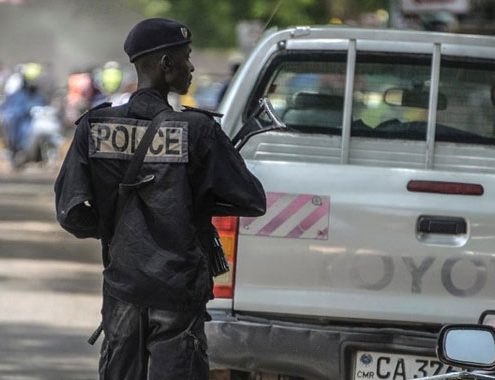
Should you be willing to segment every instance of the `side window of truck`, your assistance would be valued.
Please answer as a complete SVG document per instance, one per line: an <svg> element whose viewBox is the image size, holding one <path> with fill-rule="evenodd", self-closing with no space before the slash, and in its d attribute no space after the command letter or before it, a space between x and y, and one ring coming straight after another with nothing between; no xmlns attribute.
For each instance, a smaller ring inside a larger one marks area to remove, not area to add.
<svg viewBox="0 0 495 380"><path fill-rule="evenodd" d="M432 55L408 53L378 53L357 51L352 97L351 132L348 159L349 163L361 165L424 168L429 113ZM251 151L255 159L310 162L340 163L342 155L342 133L347 65L345 52L308 51L285 54L274 58L258 83L250 101L251 108L259 97L265 96L270 99L276 111L289 128L289 133L281 132L260 137L253 142L258 146ZM476 157L477 162L473 167L484 166L478 145L495 145L495 62L484 60L470 61L466 58L452 57L442 57L436 116L435 155L433 166L455 168L463 165L459 157L465 156Z"/></svg>
<svg viewBox="0 0 495 380"><path fill-rule="evenodd" d="M428 106L431 57L423 56L358 53L356 62L353 98L351 135L353 136L426 141L426 129L428 113ZM404 101L409 99L404 95L406 91L414 91L412 102L406 106Z"/></svg>
<svg viewBox="0 0 495 380"><path fill-rule="evenodd" d="M425 140L427 128L430 86L430 58L410 58L399 59L385 55L369 56L363 54L358 56L355 75L352 135L409 140ZM436 118L436 142L446 142L480 144L494 144L495 108L493 99L494 67L486 62L468 62L458 59L444 58L441 65Z"/></svg>
<svg viewBox="0 0 495 380"><path fill-rule="evenodd" d="M342 124L345 84L346 66L345 61L321 61L311 60L306 60L285 61L280 64L271 79L266 85L264 95L270 99L275 109L283 121L292 129L306 133L320 133L340 135Z"/></svg>
<svg viewBox="0 0 495 380"><path fill-rule="evenodd" d="M429 82L431 57L420 57L389 55L358 54L355 72L353 95L352 135L368 137L401 138L425 141L425 128L415 130L399 124L398 121L412 121L426 124L427 119L428 91L427 87ZM265 96L269 98L283 121L293 130L304 133L314 133L332 135L341 135L343 117L346 74L346 59L345 54L314 52L298 55L288 55L281 59L275 59L268 71L272 74L265 76L265 80L260 84L261 90L258 96ZM413 87L424 97L416 100L424 102L414 107L404 107L393 104L394 100L400 95L399 90Z"/></svg>
<svg viewBox="0 0 495 380"><path fill-rule="evenodd" d="M472 60L444 57L442 61L440 76L440 85L439 92L444 95L447 101L445 109L437 111L436 142L446 141L491 145L495 145L495 62L484 60Z"/></svg>
<svg viewBox="0 0 495 380"><path fill-rule="evenodd" d="M425 141L428 117L431 68L431 56L387 54L358 53L356 61L352 113L352 136ZM270 73L261 84L261 96L267 96L284 122L294 130L305 133L317 133L340 135L342 126L346 71L345 57L341 55L314 52L297 55L288 55L281 59L275 59L270 68ZM441 67L437 111L436 141L493 144L495 135L495 67L493 62L472 62L451 58L443 58Z"/></svg>

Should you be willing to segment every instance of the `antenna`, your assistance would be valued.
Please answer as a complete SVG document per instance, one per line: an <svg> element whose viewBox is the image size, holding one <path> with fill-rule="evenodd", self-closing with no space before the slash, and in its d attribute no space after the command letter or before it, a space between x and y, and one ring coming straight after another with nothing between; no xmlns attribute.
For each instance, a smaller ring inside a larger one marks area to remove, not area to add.
<svg viewBox="0 0 495 380"><path fill-rule="evenodd" d="M281 5L284 0L279 0L277 4L271 14L264 26L262 30L264 32L268 26L275 15L278 11Z"/></svg>

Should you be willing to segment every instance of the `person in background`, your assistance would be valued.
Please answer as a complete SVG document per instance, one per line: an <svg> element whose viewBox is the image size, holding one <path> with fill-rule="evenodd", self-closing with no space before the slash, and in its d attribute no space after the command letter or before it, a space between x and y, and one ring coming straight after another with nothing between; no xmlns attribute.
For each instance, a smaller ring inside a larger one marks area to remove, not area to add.
<svg viewBox="0 0 495 380"><path fill-rule="evenodd" d="M99 81L103 93L106 97L106 101L110 102L114 106L122 105L128 102L131 95L136 89L136 85L135 76L130 74L122 69L119 63L112 61L108 61L103 67L99 75Z"/></svg>
<svg viewBox="0 0 495 380"><path fill-rule="evenodd" d="M72 129L76 120L80 117L81 113L86 111L95 105L105 102L106 98L98 87L96 83L94 72L96 71L92 68L85 70L72 72L67 79L67 90L64 101L63 110L63 117L64 123L67 129Z"/></svg>
<svg viewBox="0 0 495 380"><path fill-rule="evenodd" d="M23 68L23 64L17 64L4 80L3 88L3 92L4 96L8 96L19 90L23 84L23 76L22 72Z"/></svg>
<svg viewBox="0 0 495 380"><path fill-rule="evenodd" d="M100 76L101 89L105 95L110 96L118 92L121 86L123 79L123 74L122 70L117 62L113 61L108 61L110 62L105 63L101 71Z"/></svg>
<svg viewBox="0 0 495 380"><path fill-rule="evenodd" d="M33 107L46 105L46 100L40 95L37 81L43 70L42 66L36 63L30 63L23 65L21 72L22 77L21 88L6 96L5 100L0 107L0 116L7 142L7 147L9 151L11 164L14 169L19 169L26 162L33 130L32 117L31 111Z"/></svg>
<svg viewBox="0 0 495 380"><path fill-rule="evenodd" d="M239 68L241 64L241 58L237 57L234 57L229 60L229 78L224 82L222 87L218 95L217 105L219 105L223 98L234 76Z"/></svg>
<svg viewBox="0 0 495 380"><path fill-rule="evenodd" d="M0 96L2 96L4 92L4 89L5 83L8 78L10 74L10 72L8 68L2 63L4 62L0 62Z"/></svg>

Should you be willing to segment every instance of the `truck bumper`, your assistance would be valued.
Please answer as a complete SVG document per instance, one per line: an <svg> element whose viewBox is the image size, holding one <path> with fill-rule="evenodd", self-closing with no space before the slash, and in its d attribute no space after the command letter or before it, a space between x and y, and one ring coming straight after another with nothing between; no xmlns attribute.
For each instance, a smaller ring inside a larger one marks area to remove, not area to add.
<svg viewBox="0 0 495 380"><path fill-rule="evenodd" d="M208 340L208 351L211 369L234 369L252 372L269 372L302 377L309 380L351 379L353 368L353 353L358 350L400 353L435 356L436 333L420 331L416 329L394 328L382 326L378 327L364 327L342 323L321 325L286 322L278 320L252 317L231 314L226 310L210 310L212 320L206 324L206 332Z"/></svg>

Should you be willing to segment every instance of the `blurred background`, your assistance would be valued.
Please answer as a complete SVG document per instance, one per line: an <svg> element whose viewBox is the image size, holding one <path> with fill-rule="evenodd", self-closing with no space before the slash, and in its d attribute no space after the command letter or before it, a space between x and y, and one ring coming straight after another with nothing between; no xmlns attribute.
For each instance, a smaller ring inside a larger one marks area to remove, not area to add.
<svg viewBox="0 0 495 380"><path fill-rule="evenodd" d="M0 380L96 379L98 348L89 346L85 340L99 321L101 274L100 249L96 241L77 240L60 229L54 216L53 182L74 132L74 122L85 110L106 100L120 105L127 100L136 87L136 76L123 51L123 42L130 28L145 17L161 16L181 20L191 28L193 35L193 62L196 68L190 92L183 97L173 96L170 100L176 108L183 104L213 110L217 108L232 76L263 34L273 29L294 25L346 25L360 27L448 31L460 33L495 34L495 0L122 0L0 0Z"/></svg>
<svg viewBox="0 0 495 380"><path fill-rule="evenodd" d="M193 60L196 70L189 94L181 99L171 99L174 105L182 104L215 110L220 102L232 75L252 49L262 34L274 29L292 25L327 24L369 27L446 31L462 33L495 34L495 0L214 0L0 0L0 98L1 146L8 149L2 155L5 168L18 169L32 162L50 163L57 156L54 147L64 146L64 140L55 134L56 129L63 138L71 137L74 121L88 108L104 101L111 101L115 104L124 103L137 84L134 71L123 51L123 41L130 27L143 18L159 16L178 19L189 25L193 33ZM23 89L23 94L9 97ZM19 103L26 104L21 111ZM25 128L14 127L23 123Z"/></svg>

